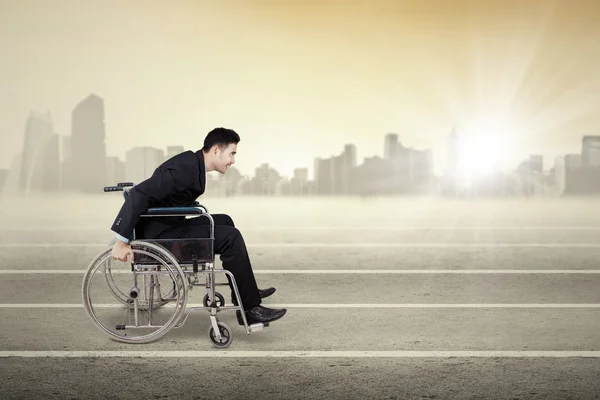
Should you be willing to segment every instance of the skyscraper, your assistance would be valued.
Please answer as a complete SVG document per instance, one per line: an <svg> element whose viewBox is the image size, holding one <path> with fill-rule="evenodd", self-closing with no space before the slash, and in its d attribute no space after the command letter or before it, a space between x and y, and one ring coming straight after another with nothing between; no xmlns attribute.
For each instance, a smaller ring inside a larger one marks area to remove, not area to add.
<svg viewBox="0 0 600 400"><path fill-rule="evenodd" d="M20 173L19 187L26 192L33 190L57 190L59 187L59 150L58 137L53 130L53 125L50 113L46 113L32 112L27 119L26 124Z"/></svg>
<svg viewBox="0 0 600 400"><path fill-rule="evenodd" d="M347 169L351 169L357 165L356 145L352 144L346 144L344 147L344 152L342 153L344 157L345 161L345 166Z"/></svg>
<svg viewBox="0 0 600 400"><path fill-rule="evenodd" d="M330 158L316 158L314 170L315 170L314 180L316 185L317 194L332 194L334 189L333 162L334 158L332 157Z"/></svg>
<svg viewBox="0 0 600 400"><path fill-rule="evenodd" d="M308 168L296 168L293 172L293 176L290 181L291 185L291 195L303 195L307 194L308 184Z"/></svg>
<svg viewBox="0 0 600 400"><path fill-rule="evenodd" d="M107 170L105 138L105 116L103 99L94 94L92 94L77 104L72 113L71 160L69 172L73 188L87 192L96 192L101 191L103 186L109 183L107 179Z"/></svg>
<svg viewBox="0 0 600 400"><path fill-rule="evenodd" d="M530 172L540 174L544 173L543 172L543 155L536 154L532 154L529 158L529 162Z"/></svg>
<svg viewBox="0 0 600 400"><path fill-rule="evenodd" d="M564 165L565 169L570 171L575 170L581 168L582 164L582 156L579 154L566 154L564 157Z"/></svg>
<svg viewBox="0 0 600 400"><path fill-rule="evenodd" d="M325 159L319 158L315 159L315 172L314 179L316 186L317 194L345 194L349 193L351 172L356 165L356 146L353 144L346 144L343 151L340 155Z"/></svg>
<svg viewBox="0 0 600 400"><path fill-rule="evenodd" d="M561 196L565 190L566 184L566 178L565 157L556 157L554 167L554 183L556 187L556 193Z"/></svg>
<svg viewBox="0 0 600 400"><path fill-rule="evenodd" d="M600 136L584 136L582 140L582 164L584 167L595 166L600 166Z"/></svg>
<svg viewBox="0 0 600 400"><path fill-rule="evenodd" d="M384 144L384 159L390 160L396 157L397 153L398 143L398 135L393 133L389 133L385 135Z"/></svg>

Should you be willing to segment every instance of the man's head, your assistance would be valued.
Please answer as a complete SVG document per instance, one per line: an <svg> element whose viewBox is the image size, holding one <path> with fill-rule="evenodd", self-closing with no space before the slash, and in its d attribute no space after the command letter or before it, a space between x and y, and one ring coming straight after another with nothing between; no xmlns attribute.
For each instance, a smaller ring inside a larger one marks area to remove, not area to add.
<svg viewBox="0 0 600 400"><path fill-rule="evenodd" d="M239 136L234 130L218 127L209 132L204 141L204 145L202 149L204 156L207 171L213 171L215 170L223 174L227 171L227 167L235 163L235 155L237 151L237 144L240 140Z"/></svg>

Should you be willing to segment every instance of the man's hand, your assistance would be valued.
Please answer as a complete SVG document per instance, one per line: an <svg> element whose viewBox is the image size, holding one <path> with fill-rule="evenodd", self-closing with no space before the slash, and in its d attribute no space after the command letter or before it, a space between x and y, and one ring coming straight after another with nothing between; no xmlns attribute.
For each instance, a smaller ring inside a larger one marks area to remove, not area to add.
<svg viewBox="0 0 600 400"><path fill-rule="evenodd" d="M134 253L130 245L118 239L114 243L111 253L112 258L122 261L127 261L129 257L129 262L134 263Z"/></svg>

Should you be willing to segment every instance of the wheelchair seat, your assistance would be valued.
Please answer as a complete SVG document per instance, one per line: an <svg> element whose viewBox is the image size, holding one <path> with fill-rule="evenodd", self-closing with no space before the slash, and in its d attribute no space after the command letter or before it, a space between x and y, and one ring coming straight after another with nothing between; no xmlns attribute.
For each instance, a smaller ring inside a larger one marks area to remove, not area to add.
<svg viewBox="0 0 600 400"><path fill-rule="evenodd" d="M163 247L170 252L183 267L192 266L196 272L198 263L209 263L214 261L213 246L214 232L212 219L205 209L193 207L156 207L147 209L140 217L153 217L190 216L203 216L209 218L211 225L211 237L205 238L164 238L160 239L152 238L148 238L142 239L148 242L157 244ZM145 262L142 258L141 262Z"/></svg>

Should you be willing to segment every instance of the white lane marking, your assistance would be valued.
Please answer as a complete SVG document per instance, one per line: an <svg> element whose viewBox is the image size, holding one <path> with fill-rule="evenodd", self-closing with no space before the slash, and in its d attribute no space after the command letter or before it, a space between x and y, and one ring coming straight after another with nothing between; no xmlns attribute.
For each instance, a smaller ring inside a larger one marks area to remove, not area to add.
<svg viewBox="0 0 600 400"><path fill-rule="evenodd" d="M458 357L471 358L475 357L490 358L543 358L600 357L600 351L550 351L546 350L540 351L225 351L221 350L207 351L121 351L0 351L0 358L14 357L31 358L129 358L137 357L148 358L454 358Z"/></svg>
<svg viewBox="0 0 600 400"><path fill-rule="evenodd" d="M254 270L254 274L600 274L600 270L585 269L573 270L545 270L541 269L535 270L513 270L509 269L499 270L418 270L387 270L345 269L337 270L297 269L293 270ZM0 274L84 274L87 270L45 270L41 269L29 270L0 270ZM113 273L124 273L128 274L131 271L113 271Z"/></svg>
<svg viewBox="0 0 600 400"><path fill-rule="evenodd" d="M599 274L600 270L371 270L359 269L357 270L256 270L255 273L266 274Z"/></svg>
<svg viewBox="0 0 600 400"><path fill-rule="evenodd" d="M600 230L600 226L509 226L500 227L488 226L362 226L358 225L348 226L298 226L294 227L292 226L244 227L240 225L240 230L244 231L281 230L349 230L353 231L376 230L406 231L419 230L435 230L448 231L463 230L467 231L478 230L502 231L537 230L588 230L595 231Z"/></svg>
<svg viewBox="0 0 600 400"><path fill-rule="evenodd" d="M307 248L321 248L325 247L340 248L352 248L369 247L380 248L384 247L409 248L450 248L470 247L477 248L486 247L490 248L499 247L521 247L563 248L596 248L600 247L600 243L563 243L559 242L555 243L500 243L496 242L486 243L459 243L457 242L449 243L363 243L356 243L258 243L246 244L247 247L271 247L275 248L279 247L288 248L292 247ZM98 247L109 248L108 243L1 243L0 247L24 248L39 247Z"/></svg>
<svg viewBox="0 0 600 400"><path fill-rule="evenodd" d="M0 274L82 274L86 272L86 270L0 270Z"/></svg>
<svg viewBox="0 0 600 400"><path fill-rule="evenodd" d="M553 304L545 303L537 304L533 303L529 304L512 304L508 303L496 304L456 304L452 303L448 304L410 304L405 304L265 304L265 306L279 308L600 308L600 304L581 303L567 304Z"/></svg>
<svg viewBox="0 0 600 400"><path fill-rule="evenodd" d="M534 303L528 304L513 304L509 303L495 304L460 304L456 303L444 304L412 304L408 303L404 304L305 304L271 304L263 303L266 307L289 308L600 308L600 304L586 303L563 304L555 303L544 303L538 304ZM29 304L0 304L0 308L83 308L83 304L74 303L66 304L31 303ZM93 308L102 308L123 307L119 302L112 304L96 304ZM189 303L186 307L203 307L202 304Z"/></svg>
<svg viewBox="0 0 600 400"><path fill-rule="evenodd" d="M259 227L252 225L245 227L240 224L236 224L240 229L244 231L297 230L301 231L322 230L345 230L353 231L376 230L406 231L419 230L438 230L447 231L464 230L468 231L475 230L507 231L532 230L586 230L595 231L600 230L600 226L506 226L502 227L484 226L359 226L355 225L351 226L265 226ZM0 232L9 231L78 231L94 231L112 233L104 227L90 227L86 226L74 227L63 226L61 227L4 227L0 228Z"/></svg>
<svg viewBox="0 0 600 400"><path fill-rule="evenodd" d="M44 247L99 247L108 248L110 243L106 242L107 243L0 243L0 247L7 248L21 248Z"/></svg>

